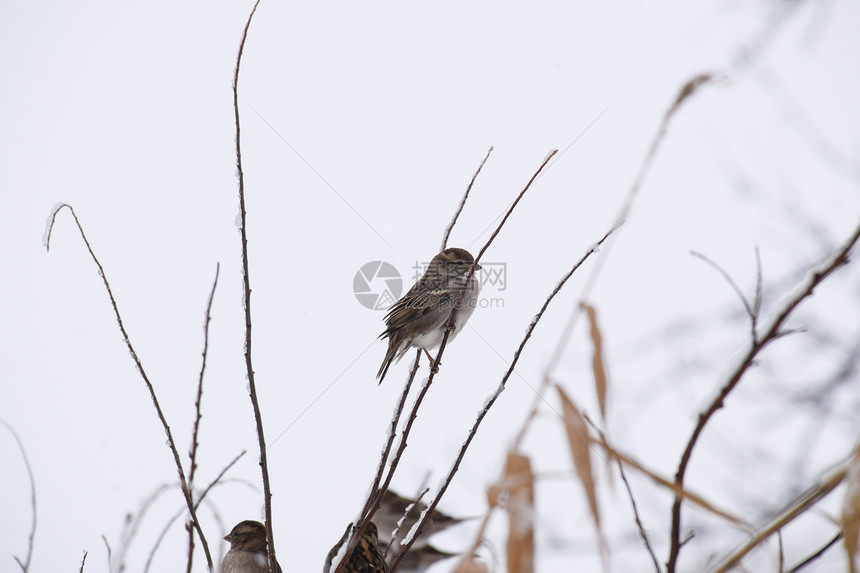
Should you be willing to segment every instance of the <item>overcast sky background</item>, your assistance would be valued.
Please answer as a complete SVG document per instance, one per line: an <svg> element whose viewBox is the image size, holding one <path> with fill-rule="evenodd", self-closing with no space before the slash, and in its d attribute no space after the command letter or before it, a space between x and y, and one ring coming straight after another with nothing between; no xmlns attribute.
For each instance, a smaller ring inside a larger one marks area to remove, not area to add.
<svg viewBox="0 0 860 573"><path fill-rule="evenodd" d="M404 360L378 388L374 378L383 356L382 312L365 309L352 294L354 273L368 261L385 260L400 270L408 289L415 264L430 260L469 180L490 146L495 146L448 244L478 252L501 215L551 149L562 150L521 203L483 260L506 265L506 289L487 284L482 295L496 306L479 309L451 347L422 412L393 486L406 494L439 483L486 396L493 391L534 314L563 273L613 224L667 109L689 78L707 72L717 76L677 112L626 223L614 240L590 301L599 312L611 382L608 435L623 450L670 478L696 418L749 345L749 327L734 291L694 250L717 262L747 294L755 289L757 247L763 264L766 317L811 267L845 240L860 216L860 4L849 0L814 2L433 3L262 3L251 26L240 81L256 378L269 446L276 546L284 571L314 571L360 508L407 368ZM88 571L108 571L104 536L117 551L125 517L177 474L159 422L118 330L105 290L68 212L59 214L48 254L42 242L46 219L60 200L73 206L110 281L128 332L154 385L183 455L190 438L206 301L219 262L204 394L198 484L208 483L242 449L249 451L209 498L226 526L262 516L256 439L244 368L240 249L231 83L238 43L251 3L159 2L12 2L0 6L0 214L0 415L22 439L35 475L39 516L31 571L76 570L86 549ZM860 412L856 370L818 401L799 399L825 386L860 347L860 271L854 266L834 274L790 324L808 331L776 343L707 429L689 467L688 487L758 524L852 451ZM570 282L539 325L504 394L489 414L440 508L457 516L483 515L486 487L497 477L559 337L597 260L591 260ZM552 394L523 446L537 470L538 571L597 570L599 563L588 507L572 473L556 394ZM15 441L5 429L0 431L0 570L15 570L12 555L25 556L31 515L28 478ZM606 488L606 465L596 464L615 571L651 571L620 483ZM682 554L683 570L699 570L745 539L742 531L686 506L684 526L698 533ZM581 319L555 376L579 405L597 418L587 325ZM666 559L671 497L638 475L629 476L661 562ZM184 505L175 487L154 504L127 554L128 571L141 571L159 530ZM834 536L837 528L820 512L785 531L786 564L794 564ZM156 557L152 570L184 569L186 534L177 522ZM497 515L484 556L503 570L505 519ZM466 549L476 521L436 541L449 551ZM775 544L751 557L751 571L777 570ZM842 548L834 548L810 570L844 571ZM222 533L209 508L202 511L203 525L214 550ZM837 516L842 489L821 506ZM194 570L206 570L198 550Z"/></svg>

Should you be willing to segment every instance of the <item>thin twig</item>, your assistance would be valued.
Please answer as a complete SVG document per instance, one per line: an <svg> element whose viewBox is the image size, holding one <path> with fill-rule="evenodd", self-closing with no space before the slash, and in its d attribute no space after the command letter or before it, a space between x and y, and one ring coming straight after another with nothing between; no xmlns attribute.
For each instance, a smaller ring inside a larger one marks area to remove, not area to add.
<svg viewBox="0 0 860 573"><path fill-rule="evenodd" d="M208 569L212 572L214 569L208 544L196 515L191 494L179 454L169 426L162 410L153 386L131 342L122 320L118 307L104 269L95 254L85 234L82 226L72 206L61 202L54 210L50 222L46 242L46 248L49 249L51 233L58 213L65 206L72 215L91 258L97 266L107 292L119 327L125 343L136 366L148 390L159 419L167 436L167 444L172 454L179 475L181 490L195 528L201 541L206 557Z"/></svg>
<svg viewBox="0 0 860 573"><path fill-rule="evenodd" d="M189 484L193 485L195 475L197 467L196 458L197 450L199 445L198 438L200 421L202 416L201 406L204 376L207 360L209 336L209 326L211 319L211 310L220 272L220 263L216 264L216 271L206 307L204 325L204 342L202 354L202 361L199 374L197 391L195 403L195 420L192 435L192 440L190 452Z"/></svg>
<svg viewBox="0 0 860 573"><path fill-rule="evenodd" d="M756 336L745 356L707 409L701 413L682 455L674 480L679 486L683 486L684 477L694 448L707 423L716 412L723 407L725 400L752 365L759 354L768 344L784 334L783 326L791 314L804 300L812 295L815 288L837 269L849 262L849 253L860 238L860 224L839 250L815 270L808 274L805 282L774 317L762 336ZM680 549L681 511L682 497L676 494L672 509L672 519L669 557L667 561L667 573L674 573Z"/></svg>
<svg viewBox="0 0 860 573"><path fill-rule="evenodd" d="M476 179L494 148L491 146L486 155L475 172L449 225L444 233L441 246L440 251L445 250L447 246L447 242L454 226L465 205L467 199Z"/></svg>
<svg viewBox="0 0 860 573"><path fill-rule="evenodd" d="M175 514L168 521L157 538L151 549L144 566L143 573L147 573L149 570L156 553L159 548L161 543L166 536L173 523L183 515L184 509ZM208 493L216 484L221 483L221 480L226 473L247 451L244 450L232 460L200 494L195 504L195 509L198 509L202 502L205 500Z"/></svg>
<svg viewBox="0 0 860 573"><path fill-rule="evenodd" d="M144 500L136 514L127 514L125 523L121 533L115 558L113 558L115 565L114 569L121 573L126 569L125 563L127 555L134 540L137 536L144 520L149 511L163 494L175 487L173 483L168 484L163 484L157 488ZM181 514L188 510L183 510L179 513Z"/></svg>
<svg viewBox="0 0 860 573"><path fill-rule="evenodd" d="M843 538L843 532L840 530L831 540L814 553L809 556L789 570L787 573L796 573L819 558L832 547Z"/></svg>
<svg viewBox="0 0 860 573"><path fill-rule="evenodd" d="M402 543L403 546L392 563L390 569L395 570L397 566L422 532L424 527L446 491L458 469L468 448L476 434L479 427L489 410L504 390L507 382L514 370L523 350L540 320L551 302L560 291L567 281L593 253L597 252L600 247L614 231L618 227L613 227L596 243L590 247L582 257L563 277L555 287L529 325L525 335L514 354L512 361L493 394L489 396L477 417L451 468L445 477L439 490L433 500L423 514L422 518L412 530L412 534ZM497 228L490 240L498 234Z"/></svg>
<svg viewBox="0 0 860 573"><path fill-rule="evenodd" d="M241 149L241 136L238 89L240 66L250 25L260 1L256 0L244 27L239 47L233 79L233 99L235 123L235 140L240 210L240 229L242 252L243 300L245 318L245 331L244 354L251 402L253 407L260 452L260 462L264 492L265 522L268 549L267 553L270 573L276 573L277 565L273 534L271 498L272 494L269 480L266 445L252 362L251 294L246 226L246 212L244 182Z"/></svg>
<svg viewBox="0 0 860 573"><path fill-rule="evenodd" d="M557 154L558 150L551 150L526 185L515 199L511 206L508 210L495 230L475 258L475 263L477 263L495 239L521 199L530 188L533 183L540 175L543 170L552 158ZM461 299L465 290L461 289ZM474 273L474 265L470 275ZM457 308L455 306L455 313Z"/></svg>
<svg viewBox="0 0 860 573"><path fill-rule="evenodd" d="M785 559L782 532L781 530L777 532L778 550L778 573L784 573Z"/></svg>
<svg viewBox="0 0 860 573"><path fill-rule="evenodd" d="M107 556L108 560L109 570L112 573L114 573L112 562L112 552L111 547L105 535L102 535L101 537L106 548Z"/></svg>
<svg viewBox="0 0 860 573"><path fill-rule="evenodd" d="M84 550L82 559L81 564L79 569L79 573L83 573L84 571L84 567L88 553L86 550Z"/></svg>
<svg viewBox="0 0 860 573"><path fill-rule="evenodd" d="M209 326L211 319L211 310L220 270L219 262L216 266L216 271L206 308L204 324L204 342L202 354L202 362L198 380L198 384L195 405L195 419L193 427L190 451L189 486L193 491L195 474L197 467L197 452L199 444L198 439L200 422L202 415L201 407L204 376L208 354ZM193 530L189 526L187 573L191 573L194 547Z"/></svg>
<svg viewBox="0 0 860 573"><path fill-rule="evenodd" d="M6 427L13 437L17 444L23 460L30 484L31 520L31 526L28 538L28 548L26 557L23 563L16 555L14 559L22 569L23 573L28 573L33 552L35 535L37 524L37 507L36 490L34 474L24 447L22 442L17 433L8 422L4 420L0 420L0 424Z"/></svg>
<svg viewBox="0 0 860 573"><path fill-rule="evenodd" d="M624 484L629 497L634 515L635 522L637 526L639 534L654 564L656 573L661 573L660 565L641 520L636 502L630 485L627 479L622 462L618 457L616 460L621 478Z"/></svg>
<svg viewBox="0 0 860 573"><path fill-rule="evenodd" d="M739 298L750 320L751 330L751 339L754 345L757 341L757 320L758 318L756 306L760 306L759 299L759 281L757 281L756 298L752 305L751 305L742 291L726 270L721 267L714 261L705 255L696 251L691 251L691 255L703 261L719 273L729 285Z"/></svg>

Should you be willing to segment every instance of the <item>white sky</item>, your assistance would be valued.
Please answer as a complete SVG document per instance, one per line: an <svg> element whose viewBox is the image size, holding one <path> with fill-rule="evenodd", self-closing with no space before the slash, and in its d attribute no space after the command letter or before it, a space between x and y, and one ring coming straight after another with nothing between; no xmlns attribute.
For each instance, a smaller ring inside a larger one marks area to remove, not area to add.
<svg viewBox="0 0 860 573"><path fill-rule="evenodd" d="M665 111L686 81L703 71L721 74L678 112L626 224L616 240L591 301L598 308L612 381L609 434L620 447L670 478L696 417L747 347L748 328L731 287L690 250L717 261L748 294L755 286L755 247L763 259L766 315L807 269L848 237L860 214L859 3L838 0L802 3L786 14L783 2L437 3L262 3L251 27L239 83L254 321L254 363L270 449L276 544L284 571L315 571L360 507L407 367L404 360L378 388L374 376L384 353L382 314L362 307L352 294L353 275L366 261L388 260L410 281L412 264L431 259L465 187L490 145L495 147L449 243L477 252L497 219L551 149L566 150L533 186L483 260L507 264L507 290L484 289L503 306L478 310L445 357L394 483L401 492L415 492L428 472L432 487L448 468L485 397L494 389L527 325L557 280L613 223ZM45 220L59 200L73 204L112 285L129 334L154 384L182 453L188 448L202 341L203 312L217 262L222 265L211 325L198 477L202 486L244 448L248 453L210 498L226 525L261 516L256 440L245 381L231 80L239 38L251 3L13 2L0 5L0 234L0 416L20 434L35 473L39 516L32 571L76 570L87 549L87 572L108 570L103 534L117 551L124 517L176 474L161 426L120 336L106 293L67 211L58 218L49 255L41 243ZM823 419L790 397L824 384L860 341L859 271L851 267L833 276L791 324L810 331L778 343L708 427L690 466L688 486L757 524L852 449L860 416L857 374L828 396ZM495 479L593 262L575 276L536 331L507 389L488 417L440 508L457 516L483 514L486 486ZM586 501L570 474L571 463L560 421L547 407L524 445L538 471L553 474L538 484L538 571L596 570L599 563ZM12 555L25 556L30 515L28 478L14 441L5 429L0 431L0 570L15 570ZM615 570L651 571L620 484L606 488L606 467L596 464ZM699 533L681 555L686 570L697 570L738 543L744 535L715 518L687 509L684 524ZM579 405L596 417L586 323L580 322L556 376ZM671 498L646 480L630 478L661 561L666 559ZM128 571L141 571L158 532L183 502L176 488L157 500L128 552ZM821 515L786 531L786 563L793 564L822 545L837 530ZM186 534L177 523L157 555L152 570L184 569ZM438 541L447 550L465 549L474 530L469 524ZM503 559L505 523L500 515L490 528L496 559ZM810 570L844 570L843 550L836 548ZM775 545L750 560L754 570L776 570ZM203 523L213 548L223 533L207 509ZM841 490L823 507L836 512ZM195 571L206 569L198 550Z"/></svg>

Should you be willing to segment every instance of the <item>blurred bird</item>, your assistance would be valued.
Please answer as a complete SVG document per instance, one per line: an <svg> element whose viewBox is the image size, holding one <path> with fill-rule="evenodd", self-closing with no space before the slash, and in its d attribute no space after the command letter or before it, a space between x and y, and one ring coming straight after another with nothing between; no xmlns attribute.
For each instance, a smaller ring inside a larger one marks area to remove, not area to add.
<svg viewBox="0 0 860 573"><path fill-rule="evenodd" d="M428 544L416 548L413 546L400 563L398 567L398 571L405 571L409 573L422 573L437 562L442 560L460 555L459 553L451 553L440 550ZM389 562L393 559L395 549L390 549L388 557Z"/></svg>
<svg viewBox="0 0 860 573"><path fill-rule="evenodd" d="M370 521L349 558L344 557L345 565L343 572L348 573L388 573L388 566L384 557L384 550L379 546L378 532L375 524ZM329 551L324 568L324 573L333 573L332 564L334 558L338 553L343 545L348 541L352 524L350 524L337 544Z"/></svg>
<svg viewBox="0 0 860 573"><path fill-rule="evenodd" d="M433 258L424 274L401 299L392 306L385 318L386 328L379 338L388 338L388 350L377 375L380 385L392 363L399 360L412 347L422 348L434 367L429 351L441 344L450 317L459 297L463 293L448 342L452 341L464 326L475 308L480 287L476 275L466 280L474 261L473 257L468 251L458 248L449 248L442 251ZM475 272L480 269L481 265L475 265Z"/></svg>
<svg viewBox="0 0 860 573"><path fill-rule="evenodd" d="M264 525L258 521L247 520L238 523L224 539L230 543L231 547L224 557L221 564L220 573L269 573L266 531ZM276 573L281 573L281 567L275 562Z"/></svg>
<svg viewBox="0 0 860 573"><path fill-rule="evenodd" d="M384 545L392 545L392 533L397 529L396 542L401 541L417 522L427 506L424 502L406 498L388 489L382 498L379 510L375 514L374 518L378 525L380 539ZM450 516L438 510L433 510L420 536L413 545L413 548L417 549L427 544L426 539L434 534L464 521L464 519ZM398 522L403 521L398 528Z"/></svg>

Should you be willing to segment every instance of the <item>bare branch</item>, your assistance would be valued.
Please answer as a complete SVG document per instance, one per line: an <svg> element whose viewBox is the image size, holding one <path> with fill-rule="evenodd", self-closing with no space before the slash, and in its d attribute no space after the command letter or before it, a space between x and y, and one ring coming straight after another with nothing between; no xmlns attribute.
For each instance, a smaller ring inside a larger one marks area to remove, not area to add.
<svg viewBox="0 0 860 573"><path fill-rule="evenodd" d="M761 351L771 342L783 334L783 326L791 314L804 300L812 295L815 288L836 270L849 263L849 254L860 237L860 224L837 252L816 269L808 274L805 280L777 313L760 338L754 341L750 348L728 380L707 409L701 413L681 458L675 477L676 482L679 486L683 486L684 477L694 448L704 428L713 415L723 407L725 400L747 372ZM669 557L667 563L667 573L674 573L680 549L681 511L682 498L676 494L672 509L672 519Z"/></svg>
<svg viewBox="0 0 860 573"><path fill-rule="evenodd" d="M84 571L84 567L88 553L86 550L83 553L81 564L79 569L79 573L83 573Z"/></svg>
<svg viewBox="0 0 860 573"><path fill-rule="evenodd" d="M193 428L190 452L189 487L193 490L197 464L196 460L199 443L198 438L200 422L202 415L201 406L204 376L208 352L209 326L211 319L211 309L220 270L220 264L216 264L216 271L206 308L204 327L204 344L202 354L202 362L198 382L197 393L195 403L195 419ZM187 573L191 573L194 545L192 528L188 527L189 536Z"/></svg>
<svg viewBox="0 0 860 573"><path fill-rule="evenodd" d="M836 535L817 551L809 556L789 570L787 573L796 573L819 558L832 547L841 540L843 535L840 530Z"/></svg>
<svg viewBox="0 0 860 573"><path fill-rule="evenodd" d="M156 540L147 558L143 571L144 573L148 573L153 560L158 549L173 523L182 516L184 509L172 516L165 525ZM244 450L232 460L200 494L195 504L195 509L198 509L211 489L217 484L221 483L222 478L226 473L247 451Z"/></svg>
<svg viewBox="0 0 860 573"><path fill-rule="evenodd" d="M152 401L167 437L167 444L172 454L179 475L181 490L190 514L194 527L197 532L206 556L208 567L210 571L214 569L208 545L201 527L197 518L190 490L176 445L152 384L131 342L122 320L115 298L103 268L99 260L96 256L85 234L82 226L74 210L70 205L63 203L55 207L51 220L46 241L46 248L49 248L51 232L58 212L64 207L68 208L74 220L91 257L98 269L109 297L114 313L124 341L135 364L150 394Z"/></svg>
<svg viewBox="0 0 860 573"><path fill-rule="evenodd" d="M754 345L757 341L757 308L760 307L760 298L761 294L760 285L760 279L761 275L760 270L760 260L758 256L758 251L756 248L757 258L757 278L757 285L755 299L753 305L750 304L746 297L736 283L726 271L710 258L703 254L695 251L691 251L691 255L700 259L717 271L726 281L738 296L750 320L751 326L751 338Z"/></svg>
<svg viewBox="0 0 860 573"><path fill-rule="evenodd" d="M6 427L18 445L19 450L27 472L30 484L31 520L31 526L28 538L28 546L26 558L22 561L17 556L13 558L21 568L23 573L28 573L31 562L33 552L35 535L37 524L37 508L36 491L34 474L24 447L22 442L17 433L7 421L0 419L0 424Z"/></svg>
<svg viewBox="0 0 860 573"><path fill-rule="evenodd" d="M495 230L475 258L475 264L479 262L482 256L495 239L521 199L529 189L558 150L552 150L546 156L542 163L523 189L515 199L511 206L508 210ZM462 288L461 293L461 299L465 290ZM474 271L474 267L470 273L469 279Z"/></svg>
<svg viewBox="0 0 860 573"><path fill-rule="evenodd" d="M264 492L265 524L267 536L269 569L271 573L276 573L278 569L274 544L273 533L271 499L272 495L268 472L267 452L261 413L257 393L252 358L251 294L246 226L246 213L244 179L241 150L241 135L238 90L240 67L249 28L260 0L256 0L244 27L237 56L233 79L233 99L235 123L235 138L239 201L240 205L240 229L242 252L243 302L245 317L245 335L244 352L250 396L254 413L260 453L260 463Z"/></svg>
<svg viewBox="0 0 860 573"><path fill-rule="evenodd" d="M636 525L640 536L654 564L656 573L661 573L660 565L641 520L636 502L630 485L627 479L621 459L617 456L610 456L615 458L621 478L625 486L632 508ZM595 429L600 437L601 441L605 444L606 438L603 432L596 427L591 420L586 417L586 419ZM586 433L586 438L591 440L591 436Z"/></svg>
<svg viewBox="0 0 860 573"><path fill-rule="evenodd" d="M195 422L194 422L190 452L189 484L193 486L194 478L197 467L196 458L197 450L199 445L198 440L199 426L202 415L201 410L201 405L204 375L207 361L209 336L209 326L211 319L211 310L220 271L220 264L216 264L216 271L206 308L204 324L204 342L202 354L202 362L198 380L198 384L195 405Z"/></svg>
<svg viewBox="0 0 860 573"><path fill-rule="evenodd" d="M475 172L467 188L455 213L449 225L444 233L440 251L445 250L451 232L458 219L458 218L464 207L467 199L476 179L494 148L491 146L486 155Z"/></svg>

